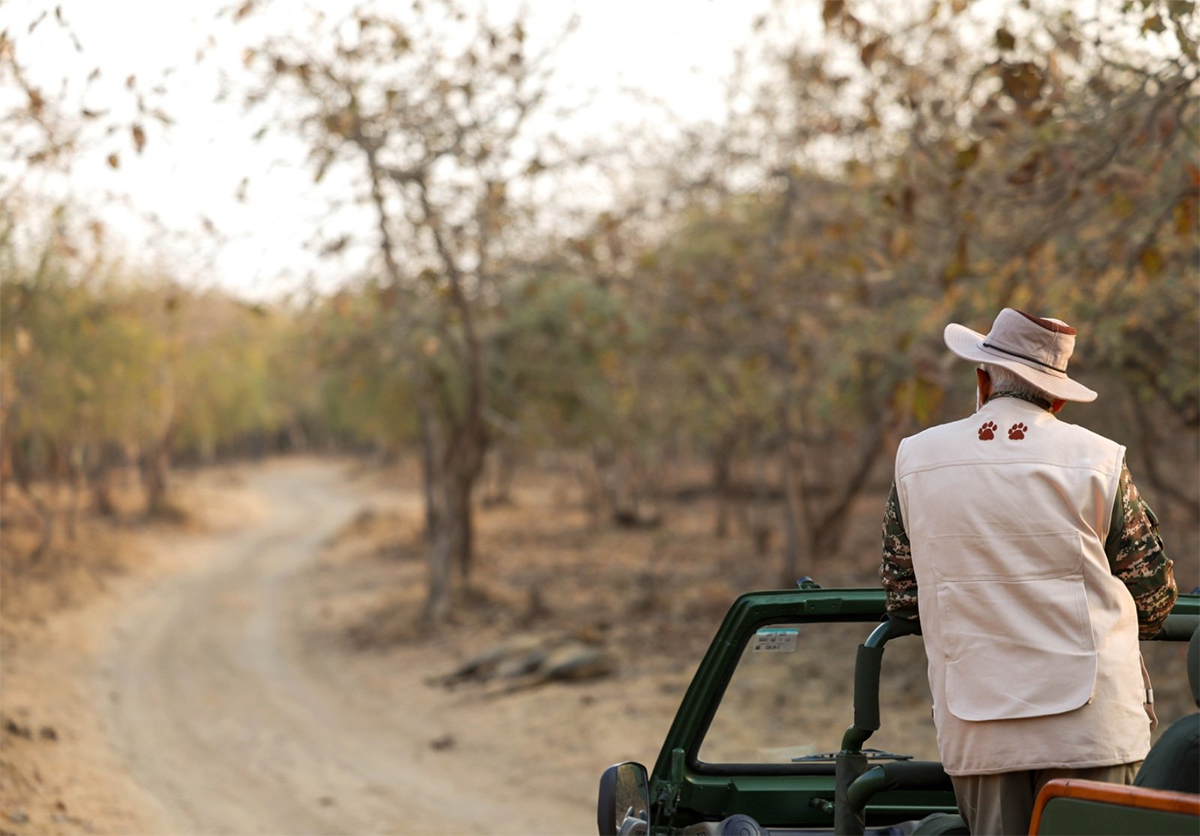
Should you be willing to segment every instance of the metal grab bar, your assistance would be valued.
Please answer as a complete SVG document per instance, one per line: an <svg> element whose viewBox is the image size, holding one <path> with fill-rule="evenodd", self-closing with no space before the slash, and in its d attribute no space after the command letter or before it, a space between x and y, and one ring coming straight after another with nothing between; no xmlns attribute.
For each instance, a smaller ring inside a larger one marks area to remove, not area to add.
<svg viewBox="0 0 1200 836"><path fill-rule="evenodd" d="M853 834L860 836L865 832L865 798L857 808L850 798L852 789L868 771L867 757L862 751L862 745L880 726L879 691L882 657L885 644L892 638L920 633L919 622L890 617L874 629L864 644L859 645L855 665L854 702L854 721L843 736L842 749L835 758L834 832L838 834ZM864 783L856 793L865 791L863 787L873 786L877 780L873 777Z"/></svg>

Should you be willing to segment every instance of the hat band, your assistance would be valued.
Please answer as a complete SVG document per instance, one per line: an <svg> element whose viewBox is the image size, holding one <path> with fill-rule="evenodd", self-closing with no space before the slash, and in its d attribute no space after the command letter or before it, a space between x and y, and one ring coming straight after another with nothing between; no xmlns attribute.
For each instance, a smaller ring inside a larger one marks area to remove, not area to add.
<svg viewBox="0 0 1200 836"><path fill-rule="evenodd" d="M1065 368L1060 369L1050 364L1046 363L1028 355L1006 349L989 343L985 341L981 343L983 347L1009 355L1047 368L1064 375L1067 373Z"/></svg>

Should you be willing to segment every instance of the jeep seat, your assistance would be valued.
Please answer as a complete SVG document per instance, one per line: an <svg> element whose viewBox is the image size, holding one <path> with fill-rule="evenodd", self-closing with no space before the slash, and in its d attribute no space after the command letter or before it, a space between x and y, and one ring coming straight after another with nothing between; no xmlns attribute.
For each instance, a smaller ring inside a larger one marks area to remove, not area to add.
<svg viewBox="0 0 1200 836"><path fill-rule="evenodd" d="M1166 730L1149 752L1134 781L1134 785L1148 788L1200 794L1200 711L1179 719ZM1200 627L1191 636L1187 654L1187 671L1193 699L1200 707Z"/></svg>
<svg viewBox="0 0 1200 836"><path fill-rule="evenodd" d="M959 814L934 813L919 822L909 836L970 836L970 832L963 818Z"/></svg>

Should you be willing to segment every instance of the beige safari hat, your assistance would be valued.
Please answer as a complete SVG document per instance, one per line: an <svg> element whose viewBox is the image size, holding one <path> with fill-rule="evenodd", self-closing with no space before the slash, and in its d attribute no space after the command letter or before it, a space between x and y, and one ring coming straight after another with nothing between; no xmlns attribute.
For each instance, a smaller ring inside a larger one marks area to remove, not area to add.
<svg viewBox="0 0 1200 836"><path fill-rule="evenodd" d="M984 335L958 324L947 324L943 336L947 347L958 356L973 362L994 364L1005 368L1054 397L1065 401L1090 402L1096 399L1098 393L1067 377L1067 364L1075 346L1076 330L1060 320L1038 317L1005 307L996 318L989 333Z"/></svg>

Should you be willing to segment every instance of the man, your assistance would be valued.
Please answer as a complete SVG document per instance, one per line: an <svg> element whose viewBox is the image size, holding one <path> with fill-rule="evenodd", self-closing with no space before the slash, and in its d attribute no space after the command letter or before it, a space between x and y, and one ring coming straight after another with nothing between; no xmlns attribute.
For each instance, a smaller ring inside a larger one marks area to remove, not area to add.
<svg viewBox="0 0 1200 836"><path fill-rule="evenodd" d="M880 571L891 617L919 618L925 642L939 751L972 834L1027 833L1036 792L1050 779L1067 776L1130 784L1149 748L1153 712L1138 640L1155 636L1177 597L1171 562L1164 553L1155 518L1131 481L1122 445L1055 417L1067 401L1091 402L1097 394L1066 375L1077 332L1063 322L1004 309L986 336L954 323L946 327L943 340L955 355L982 364L977 371L977 412L969 418L927 430L901 442L884 522L884 555Z"/></svg>

